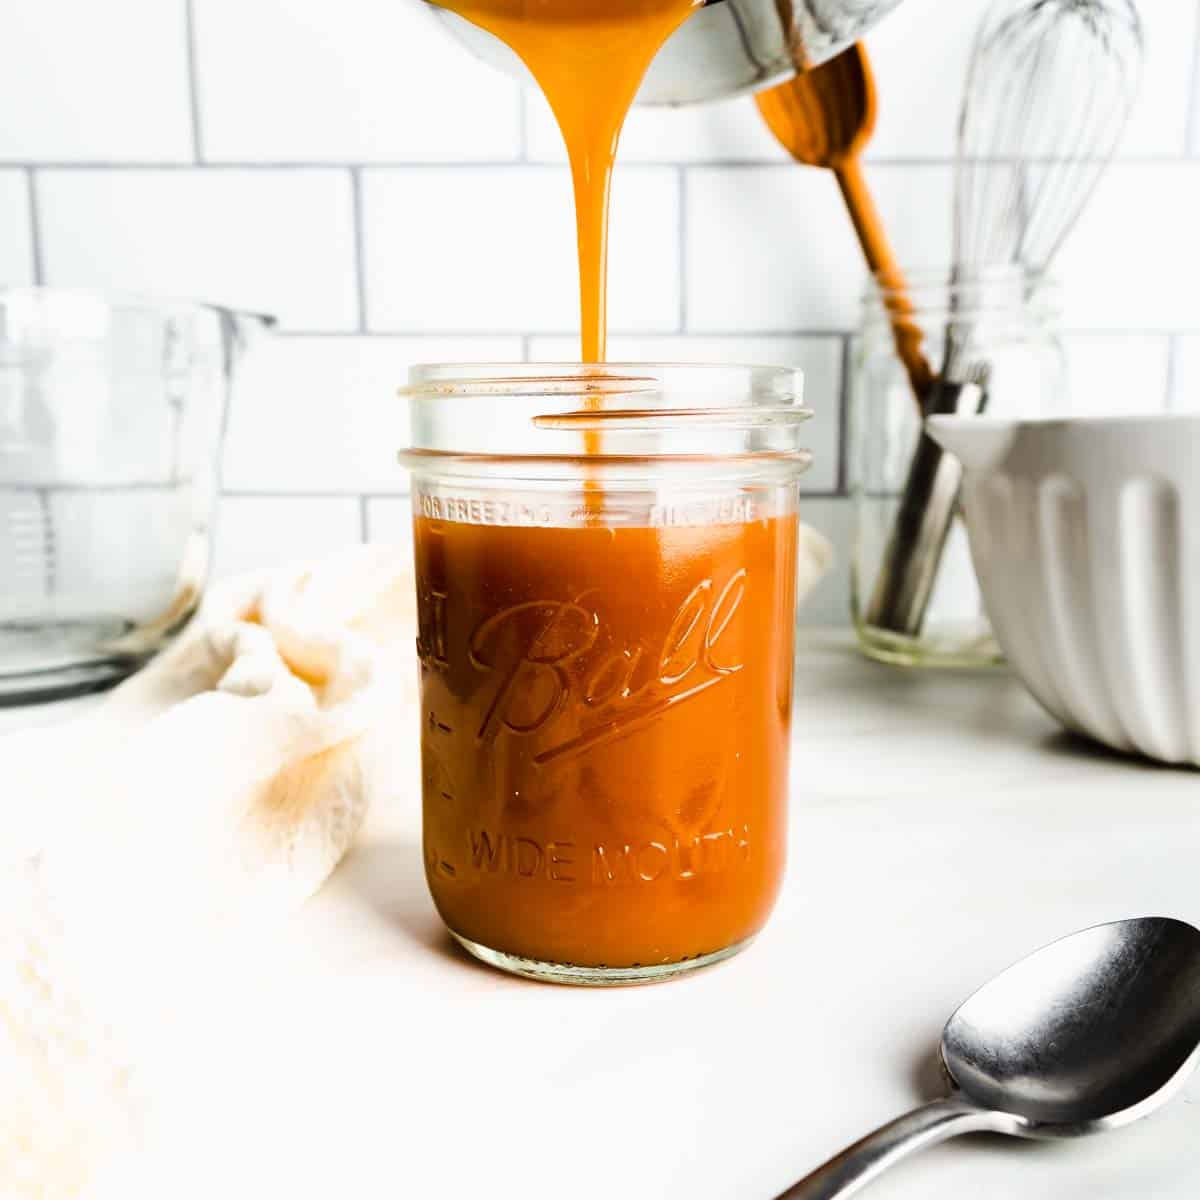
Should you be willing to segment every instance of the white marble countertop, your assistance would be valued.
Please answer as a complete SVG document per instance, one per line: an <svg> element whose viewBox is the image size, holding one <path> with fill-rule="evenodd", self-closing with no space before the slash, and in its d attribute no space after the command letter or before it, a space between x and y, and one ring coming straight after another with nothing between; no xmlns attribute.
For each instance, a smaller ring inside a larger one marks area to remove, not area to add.
<svg viewBox="0 0 1200 1200"><path fill-rule="evenodd" d="M516 981L465 959L442 932L422 881L417 800L373 812L359 848L246 976L236 1016L197 1056L196 1094L220 1094L196 1130L195 1179L236 1169L246 1186L224 1194L508 1198L766 1200L848 1142L932 1094L936 1042L944 1019L977 985L1026 952L1075 928L1126 916L1169 913L1200 924L1200 775L1112 757L1064 737L1007 676L897 673L859 660L843 636L809 635L799 663L791 867L777 914L754 947L729 963L663 986L609 991L574 990ZM899 1168L867 1193L879 1200L1194 1200L1200 1193L1199 1079L1167 1109L1131 1129L1084 1142L1054 1146L976 1138L936 1149Z"/></svg>

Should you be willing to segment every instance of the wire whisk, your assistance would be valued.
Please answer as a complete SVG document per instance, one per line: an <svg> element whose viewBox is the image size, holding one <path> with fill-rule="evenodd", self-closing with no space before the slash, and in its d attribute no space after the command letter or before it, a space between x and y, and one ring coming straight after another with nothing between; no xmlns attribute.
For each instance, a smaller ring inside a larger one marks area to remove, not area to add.
<svg viewBox="0 0 1200 1200"><path fill-rule="evenodd" d="M1003 0L989 8L975 40L958 128L954 244L955 264L963 271L1005 264L1020 265L1033 275L1043 274L1076 223L1117 148L1139 90L1143 58L1143 28L1131 0Z"/></svg>

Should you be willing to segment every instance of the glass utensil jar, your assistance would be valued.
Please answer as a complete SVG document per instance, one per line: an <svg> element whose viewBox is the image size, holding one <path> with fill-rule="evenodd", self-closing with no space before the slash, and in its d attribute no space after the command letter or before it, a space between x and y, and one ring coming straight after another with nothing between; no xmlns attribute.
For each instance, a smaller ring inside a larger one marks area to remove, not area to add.
<svg viewBox="0 0 1200 1200"><path fill-rule="evenodd" d="M658 980L732 955L758 933L773 906L784 868L791 691L798 479L809 458L799 446L799 373L778 367L521 365L415 367L405 393L411 403L413 446L401 456L412 477L421 674L424 844L428 882L439 912L454 936L477 957L512 972L562 982L604 985Z"/></svg>
<svg viewBox="0 0 1200 1200"><path fill-rule="evenodd" d="M1006 416L1051 414L1066 407L1066 362L1054 329L1053 291L1017 268L997 267L966 277L948 272L912 272L902 295L873 282L864 301L862 327L853 344L849 441L849 467L855 526L851 579L851 612L861 648L870 658L901 665L979 667L1003 661L983 606L961 517L955 504L940 558L918 564L932 579L919 628L899 631L879 617L886 581L893 582L904 565L902 529L911 528L912 508L901 502L913 489L914 460L937 447L923 447L923 421L909 378L897 353L889 314L906 301L913 307L911 319L922 333L921 352L936 374L948 360L954 364L948 378L973 384L959 393L972 409ZM954 472L958 465L950 458L945 465Z"/></svg>
<svg viewBox="0 0 1200 1200"><path fill-rule="evenodd" d="M55 698L112 684L135 670L179 632L197 609L206 580L226 409L234 366L248 334L269 321L213 307L48 288L0 289L0 705Z"/></svg>

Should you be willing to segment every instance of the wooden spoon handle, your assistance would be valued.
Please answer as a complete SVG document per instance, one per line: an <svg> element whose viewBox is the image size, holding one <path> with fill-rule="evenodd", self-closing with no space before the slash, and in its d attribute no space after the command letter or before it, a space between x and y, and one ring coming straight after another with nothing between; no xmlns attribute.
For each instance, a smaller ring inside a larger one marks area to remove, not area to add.
<svg viewBox="0 0 1200 1200"><path fill-rule="evenodd" d="M918 405L922 404L935 377L921 350L923 335L914 318L914 309L906 294L906 285L885 232L881 218L870 191L859 159L851 156L833 169L868 264L878 280L887 290L886 305L889 311L897 351L907 371Z"/></svg>

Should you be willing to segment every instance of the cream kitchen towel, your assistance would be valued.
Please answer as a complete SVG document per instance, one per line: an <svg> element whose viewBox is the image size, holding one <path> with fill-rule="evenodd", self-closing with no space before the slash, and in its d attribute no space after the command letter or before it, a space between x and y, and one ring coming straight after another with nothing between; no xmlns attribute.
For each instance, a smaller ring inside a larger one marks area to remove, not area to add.
<svg viewBox="0 0 1200 1200"><path fill-rule="evenodd" d="M0 740L0 1199L13 1200L144 1194L112 1184L144 1146L172 1072L171 1045L203 1021L203 986L238 986L230 940L262 945L263 927L317 890L354 839L372 797L410 775L417 748L414 590L406 554L378 548L357 548L318 565L238 582L215 592L195 627L164 655L77 722ZM798 591L803 598L829 566L830 546L818 533L801 527Z"/></svg>
<svg viewBox="0 0 1200 1200"><path fill-rule="evenodd" d="M320 887L353 840L372 796L397 769L396 752L415 753L416 737L400 735L415 712L413 584L406 554L381 548L358 548L318 565L239 582L215 593L195 627L155 663L113 692L94 712L72 723L0 740L0 1082L0 1198L84 1197L122 1153L136 1148L156 1101L153 1053L171 1035L169 1013L188 982L218 972L228 940L297 905Z"/></svg>

